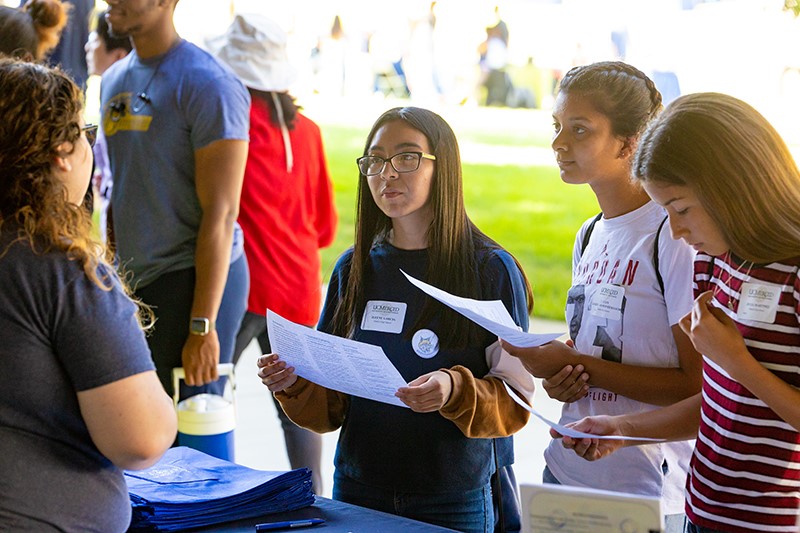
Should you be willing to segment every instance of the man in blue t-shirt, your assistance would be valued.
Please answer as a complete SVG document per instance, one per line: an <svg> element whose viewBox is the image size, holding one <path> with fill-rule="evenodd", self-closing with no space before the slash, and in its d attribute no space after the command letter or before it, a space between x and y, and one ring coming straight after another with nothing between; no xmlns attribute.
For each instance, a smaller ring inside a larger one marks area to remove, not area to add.
<svg viewBox="0 0 800 533"><path fill-rule="evenodd" d="M105 73L101 91L103 129L107 142L110 168L115 181L111 200L116 251L122 271L130 274L136 295L153 308L158 321L148 339L160 379L168 392L172 392L172 367L185 367L187 385L204 386L217 380L217 363L231 361L235 335L247 304L248 278L240 231L236 219L248 147L250 97L242 82L207 53L178 36L172 19L177 0L110 0L107 20L114 35L129 35L135 50ZM218 382L211 392L220 392Z"/></svg>

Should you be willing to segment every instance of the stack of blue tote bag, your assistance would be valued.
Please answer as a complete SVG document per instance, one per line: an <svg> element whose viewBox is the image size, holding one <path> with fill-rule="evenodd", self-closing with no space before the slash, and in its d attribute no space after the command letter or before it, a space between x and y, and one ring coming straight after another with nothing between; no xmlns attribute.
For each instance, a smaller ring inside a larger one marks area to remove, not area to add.
<svg viewBox="0 0 800 533"><path fill-rule="evenodd" d="M146 470L124 472L132 505L132 530L175 531L298 509L314 504L314 495L311 489L311 471L305 468L284 472L259 471L219 459L188 447L178 447L169 449L159 462Z"/></svg>

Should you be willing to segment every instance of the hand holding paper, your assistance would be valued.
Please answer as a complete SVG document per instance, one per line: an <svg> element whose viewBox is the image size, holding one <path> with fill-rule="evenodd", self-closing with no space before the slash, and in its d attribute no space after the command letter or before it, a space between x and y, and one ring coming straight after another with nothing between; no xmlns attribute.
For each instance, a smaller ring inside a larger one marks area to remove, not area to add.
<svg viewBox="0 0 800 533"><path fill-rule="evenodd" d="M448 374L442 371L435 371L423 375L410 382L407 387L402 387L397 391L397 396L414 411L421 413L437 411L443 407L449 398L452 392L452 381Z"/></svg>
<svg viewBox="0 0 800 533"><path fill-rule="evenodd" d="M518 396L516 392L504 382L505 389L515 402L530 412L557 432L560 436L569 437L575 439L587 439L610 440L618 441L629 440L659 442L663 442L664 439L659 439L639 437L632 437L621 435L612 435L606 434L602 435L580 431L557 423L549 420L539 413Z"/></svg>
<svg viewBox="0 0 800 533"><path fill-rule="evenodd" d="M590 377L581 363L574 366L568 365L554 375L541 380L541 385L549 397L563 403L571 403L580 400L588 395L590 387L587 383Z"/></svg>
<svg viewBox="0 0 800 533"><path fill-rule="evenodd" d="M535 347L519 347L503 339L501 343L504 350L521 361L526 370L535 377L546 379L550 378L569 365L573 365L580 355L575 349L565 343L554 340L544 345Z"/></svg>
<svg viewBox="0 0 800 533"><path fill-rule="evenodd" d="M271 353L273 354L263 355L257 359L258 375L264 385L268 387L272 393L282 391L293 385L297 380L297 376L294 372L294 368L287 365L285 361L279 359L279 354Z"/></svg>
<svg viewBox="0 0 800 533"><path fill-rule="evenodd" d="M296 324L269 310L267 310L267 322L270 344L273 349L287 365L294 368L294 373L312 382L333 390L402 407L408 407L394 395L398 389L406 386L406 382L379 347L331 335Z"/></svg>

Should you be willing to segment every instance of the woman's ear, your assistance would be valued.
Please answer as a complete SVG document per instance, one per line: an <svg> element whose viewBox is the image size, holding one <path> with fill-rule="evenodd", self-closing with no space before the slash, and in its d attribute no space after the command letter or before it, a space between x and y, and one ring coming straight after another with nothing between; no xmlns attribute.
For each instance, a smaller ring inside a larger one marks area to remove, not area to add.
<svg viewBox="0 0 800 533"><path fill-rule="evenodd" d="M629 137L622 139L623 145L619 152L619 157L624 159L631 158L636 150L637 138L635 137Z"/></svg>
<svg viewBox="0 0 800 533"><path fill-rule="evenodd" d="M72 143L64 142L57 147L55 155L54 154L52 164L55 170L63 172L69 172L72 170L72 166L69 157L73 148Z"/></svg>

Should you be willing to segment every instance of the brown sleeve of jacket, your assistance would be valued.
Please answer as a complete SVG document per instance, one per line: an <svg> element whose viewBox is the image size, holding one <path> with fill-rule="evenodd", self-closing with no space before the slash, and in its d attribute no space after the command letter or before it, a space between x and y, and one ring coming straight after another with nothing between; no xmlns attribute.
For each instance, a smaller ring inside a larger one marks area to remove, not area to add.
<svg viewBox="0 0 800 533"><path fill-rule="evenodd" d="M531 414L513 401L505 390L502 381L494 377L478 379L465 367L459 365L451 368L442 370L450 375L453 385L451 396L447 402L439 411L442 416L454 422L466 437L475 438L492 438L512 435L525 426Z"/></svg>
<svg viewBox="0 0 800 533"><path fill-rule="evenodd" d="M303 378L299 377L294 384L283 391L274 393L274 397L278 400L288 417L297 425L318 433L324 433L336 430L341 427L349 400L349 395L320 386Z"/></svg>

